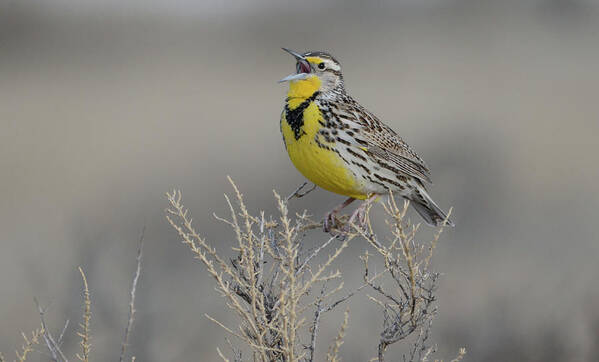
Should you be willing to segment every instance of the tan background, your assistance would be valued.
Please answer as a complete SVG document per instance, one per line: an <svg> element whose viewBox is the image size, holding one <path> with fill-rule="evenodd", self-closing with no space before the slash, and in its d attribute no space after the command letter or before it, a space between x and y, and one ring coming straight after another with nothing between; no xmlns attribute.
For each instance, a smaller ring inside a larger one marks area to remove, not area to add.
<svg viewBox="0 0 599 362"><path fill-rule="evenodd" d="M32 330L39 324L32 297L49 306L48 321L58 330L66 317L72 320L65 350L75 351L77 340L73 331L81 314L79 264L88 272L93 301L93 351L96 362L117 358L139 230L146 224L145 263L138 296L138 316L130 348L140 361L216 361L215 345L225 346L224 332L205 319L204 312L234 324L200 266L182 246L163 218L164 191L180 187L202 233L225 251L232 235L210 217L213 212L224 214L223 192L230 192L224 177L229 174L238 181L251 208L273 211L272 188L288 193L304 180L284 154L278 123L286 88L275 81L295 70L293 60L278 48L331 51L342 63L349 92L405 137L430 165L435 183L431 192L442 207L454 206L457 227L443 237L434 263L444 274L439 292L440 314L435 323L433 339L439 344L439 358L452 357L461 345L469 349L468 361L590 361L599 359L599 239L597 235L599 162L599 5L590 1L403 1L372 1L367 8L357 1L231 2L176 2L12 1L0 2L0 350L9 358L20 341L19 331ZM373 357L381 318L362 294L351 303L352 314L343 355L348 362ZM295 211L308 207L319 216L342 199L320 190L293 204ZM356 242L344 256L349 286L359 284L358 255L364 246ZM336 329L338 314L323 331L322 352ZM33 360L48 360L47 356L35 354ZM389 359L400 358L395 349Z"/></svg>

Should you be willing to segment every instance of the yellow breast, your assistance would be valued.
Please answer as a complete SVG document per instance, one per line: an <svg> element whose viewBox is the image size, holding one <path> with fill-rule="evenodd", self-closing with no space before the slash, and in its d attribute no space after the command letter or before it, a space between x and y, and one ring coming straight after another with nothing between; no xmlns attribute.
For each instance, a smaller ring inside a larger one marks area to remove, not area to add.
<svg viewBox="0 0 599 362"><path fill-rule="evenodd" d="M320 187L332 192L360 199L364 199L368 196L363 193L361 185L336 152L332 150L335 145L326 141L318 132L322 126L319 121L323 122L322 115L316 104L312 102L303 110L303 124L299 133L294 131L287 120L284 111L281 120L281 129L289 156L296 168L308 179ZM304 101L308 98L298 97L289 98L287 107L292 110L296 108Z"/></svg>

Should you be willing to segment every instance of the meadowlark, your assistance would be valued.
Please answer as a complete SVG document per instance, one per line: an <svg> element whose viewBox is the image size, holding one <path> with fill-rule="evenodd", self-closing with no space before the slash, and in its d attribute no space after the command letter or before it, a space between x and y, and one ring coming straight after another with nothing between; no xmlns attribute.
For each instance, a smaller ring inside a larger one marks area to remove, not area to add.
<svg viewBox="0 0 599 362"><path fill-rule="evenodd" d="M366 206L380 196L392 192L407 199L428 225L440 226L448 217L435 203L426 191L425 184L431 182L429 169L421 158L404 142L400 136L350 96L345 89L340 63L328 53L317 51L301 53L282 48L296 58L296 72L279 81L290 83L280 125L286 149L293 164L310 181L326 190L349 197L347 200L326 214L324 220L324 228L328 233L336 222L335 214L355 200L366 200L351 215L349 222L363 221ZM448 219L447 224L454 226Z"/></svg>

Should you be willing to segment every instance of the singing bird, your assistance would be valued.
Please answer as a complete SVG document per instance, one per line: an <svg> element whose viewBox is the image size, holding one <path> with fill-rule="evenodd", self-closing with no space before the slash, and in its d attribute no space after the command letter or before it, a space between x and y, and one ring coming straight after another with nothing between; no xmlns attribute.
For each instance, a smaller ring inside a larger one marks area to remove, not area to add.
<svg viewBox="0 0 599 362"><path fill-rule="evenodd" d="M356 220L363 223L364 211L369 203L390 192L407 199L428 225L439 226L446 221L448 225L454 225L428 194L425 185L431 182L429 169L423 161L398 134L350 96L345 89L340 63L327 52L311 51L302 54L283 48L296 59L296 72L280 80L290 84L281 118L280 126L285 146L292 163L309 180L323 189L350 197L325 215L324 230L328 232L335 226L335 214L357 199L365 201L351 214L350 223Z"/></svg>

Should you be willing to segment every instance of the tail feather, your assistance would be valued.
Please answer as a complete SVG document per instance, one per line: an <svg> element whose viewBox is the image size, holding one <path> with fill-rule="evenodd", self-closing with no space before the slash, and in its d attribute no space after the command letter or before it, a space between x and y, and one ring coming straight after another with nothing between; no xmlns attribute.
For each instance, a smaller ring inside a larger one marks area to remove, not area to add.
<svg viewBox="0 0 599 362"><path fill-rule="evenodd" d="M452 221L447 218L447 214L439 208L429 195L423 189L419 188L415 193L414 197L410 198L411 200L411 204L417 212L425 221L428 225L435 226L442 226L445 220L446 220L448 226L454 227L455 225Z"/></svg>

